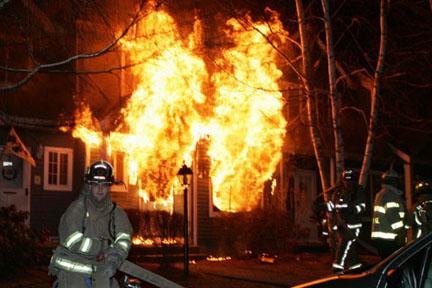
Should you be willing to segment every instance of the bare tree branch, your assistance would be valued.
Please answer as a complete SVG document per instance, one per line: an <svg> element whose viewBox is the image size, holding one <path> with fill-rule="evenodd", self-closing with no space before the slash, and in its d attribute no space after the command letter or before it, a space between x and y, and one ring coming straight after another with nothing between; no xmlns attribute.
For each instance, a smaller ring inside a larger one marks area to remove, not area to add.
<svg viewBox="0 0 432 288"><path fill-rule="evenodd" d="M289 57L289 56L284 53L275 44L270 40L268 36L264 34L261 30L256 27L251 23L249 23L245 20L244 19L240 20L237 16L235 19L245 28L250 27L259 33L271 46L274 49L286 60L288 65L294 72L297 76L303 80L304 80L304 75L297 69L292 61Z"/></svg>
<svg viewBox="0 0 432 288"><path fill-rule="evenodd" d="M352 80L350 76L355 75L360 73L364 73L368 71L365 70L367 69L361 68L356 70L349 72L351 73L344 74L338 77L336 81L336 85L341 81L346 79L348 83L348 85L352 87L353 85L353 84ZM337 67L339 71L341 71L338 67L343 68L336 64L336 68ZM345 73L347 72L345 71L344 71Z"/></svg>
<svg viewBox="0 0 432 288"><path fill-rule="evenodd" d="M341 109L341 113L345 112L346 111L354 111L360 114L362 117L364 121L366 129L367 129L368 125L368 123L366 115L364 111L363 110L353 106L346 106L342 108Z"/></svg>
<svg viewBox="0 0 432 288"><path fill-rule="evenodd" d="M39 8L34 2L33 0L22 0L23 5L34 15L37 20L38 18L38 22L42 24L44 31L48 33L54 33L55 29L53 24L46 14L42 11Z"/></svg>
<svg viewBox="0 0 432 288"><path fill-rule="evenodd" d="M144 6L141 6L130 23L126 27L118 37L117 37L110 43L102 49L98 51L94 52L75 55L60 61L46 64L40 64L33 68L24 78L17 82L11 85L3 87L0 87L0 92L10 92L14 91L32 79L38 72L42 70L47 69L58 67L81 59L85 59L94 58L102 55L109 51L120 41L139 20Z"/></svg>

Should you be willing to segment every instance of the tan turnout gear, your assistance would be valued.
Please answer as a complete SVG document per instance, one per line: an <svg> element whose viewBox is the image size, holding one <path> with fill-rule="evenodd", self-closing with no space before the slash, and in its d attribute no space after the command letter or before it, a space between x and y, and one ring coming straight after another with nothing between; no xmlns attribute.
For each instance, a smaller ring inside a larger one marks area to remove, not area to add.
<svg viewBox="0 0 432 288"><path fill-rule="evenodd" d="M124 210L111 201L110 192L104 198L99 200L92 196L91 185L86 184L83 189L79 198L71 204L61 218L59 226L59 245L54 253L50 263L50 273L56 276L58 281L57 288L97 288L118 287L118 283L113 277L117 270L126 258L131 247L132 227Z"/></svg>

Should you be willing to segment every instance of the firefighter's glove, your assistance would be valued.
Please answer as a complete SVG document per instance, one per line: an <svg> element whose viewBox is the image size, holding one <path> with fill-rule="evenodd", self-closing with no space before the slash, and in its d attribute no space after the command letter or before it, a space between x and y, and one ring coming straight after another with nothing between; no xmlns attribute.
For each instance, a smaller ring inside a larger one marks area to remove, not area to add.
<svg viewBox="0 0 432 288"><path fill-rule="evenodd" d="M120 266L122 262L121 256L119 254L115 253L115 250L107 250L107 255L106 253L100 269L102 269L101 272L105 277L109 277L110 278L114 276L117 270Z"/></svg>
<svg viewBox="0 0 432 288"><path fill-rule="evenodd" d="M117 268L118 268L116 263L112 261L106 260L105 259L97 268L97 273L103 277L111 278L112 277L116 274Z"/></svg>

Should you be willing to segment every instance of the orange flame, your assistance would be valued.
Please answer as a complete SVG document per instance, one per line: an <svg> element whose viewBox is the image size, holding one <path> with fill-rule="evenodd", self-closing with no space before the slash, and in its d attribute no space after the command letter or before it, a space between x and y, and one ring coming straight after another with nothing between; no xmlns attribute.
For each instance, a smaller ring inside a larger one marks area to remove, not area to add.
<svg viewBox="0 0 432 288"><path fill-rule="evenodd" d="M207 77L204 61L190 50L188 46L184 45L173 20L166 12L160 11L151 14L141 22L137 29L138 37L129 41L122 41L133 62L144 62L132 71L139 80L138 86L128 103L127 107L122 111L129 133L127 137L132 137L135 141L127 142L127 150L137 162L140 178L142 182L142 186L156 198L168 196L169 189L184 157L192 152L195 144L192 138L191 128L193 123L200 122L200 116L194 105L204 103L205 97L201 90L204 81Z"/></svg>
<svg viewBox="0 0 432 288"><path fill-rule="evenodd" d="M259 203L265 181L270 178L281 158L281 150L285 133L286 122L282 114L283 100L278 83L283 73L276 66L278 53L268 42L266 36L283 45L286 33L276 14L272 13L269 23L253 22L249 16L244 19L253 25L246 31L237 20L232 19L227 22L226 36L235 44L230 48L223 49L215 62L220 70L209 75L204 60L196 48L201 44L201 22L196 18L193 33L184 42L174 20L167 12L159 10L149 14L137 25L135 38L122 40L122 46L133 63L141 63L131 68L138 85L122 112L124 121L120 129L128 133L112 132L106 139L109 149L126 152L129 169L129 183L139 186L138 193L145 203L158 201L162 205L171 205L175 176L183 160L192 161L192 153L197 143L203 135L210 135L211 143L208 153L212 160L211 175L213 186L213 202L219 209L227 211L249 210ZM87 112L80 115L81 124L76 127L73 136L81 138L86 144L101 145L102 133L96 129ZM214 92L203 92L203 86L214 86Z"/></svg>
<svg viewBox="0 0 432 288"><path fill-rule="evenodd" d="M102 136L102 132L97 129L94 122L91 111L88 105L83 105L82 109L78 109L75 116L76 120L76 124L74 129L72 132L72 136L76 138L80 138L86 145L93 146L97 147L101 145L103 140Z"/></svg>
<svg viewBox="0 0 432 288"><path fill-rule="evenodd" d="M283 98L277 83L283 73L276 67L277 51L271 47L264 36L269 37L278 32L283 32L283 26L274 13L270 23L254 23L251 29L245 31L238 21L234 19L229 20L227 24L231 27L229 37L234 41L235 47L227 49L223 52L223 58L218 60L225 69L213 75L212 79L216 87L216 100L213 135L209 152L212 162L211 174L213 186L216 193L214 200L216 206L228 211L249 210L258 204L265 181L270 178L281 158L281 151L285 134L286 122L282 114ZM250 18L246 17L247 22L251 22Z"/></svg>

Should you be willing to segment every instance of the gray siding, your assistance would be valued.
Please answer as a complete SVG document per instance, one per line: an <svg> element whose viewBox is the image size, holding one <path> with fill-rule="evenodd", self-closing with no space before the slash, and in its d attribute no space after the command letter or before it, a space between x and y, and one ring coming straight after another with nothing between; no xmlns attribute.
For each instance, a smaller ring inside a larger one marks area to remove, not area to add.
<svg viewBox="0 0 432 288"><path fill-rule="evenodd" d="M75 139L68 133L64 133L56 128L37 128L33 129L27 128L20 128L14 127L17 133L26 146L30 148L30 151L36 163L36 167L31 167L30 182L30 227L37 229L47 229L53 236L57 235L57 228L61 216L71 202L77 197L82 186L82 181L84 173L84 158L85 152L83 143L79 140ZM44 162L43 147L45 146L68 148L73 149L73 166L72 191L47 191L43 189L44 171ZM10 127L1 127L0 133L1 145L5 144ZM35 176L39 176L41 180L39 184L35 183Z"/></svg>

